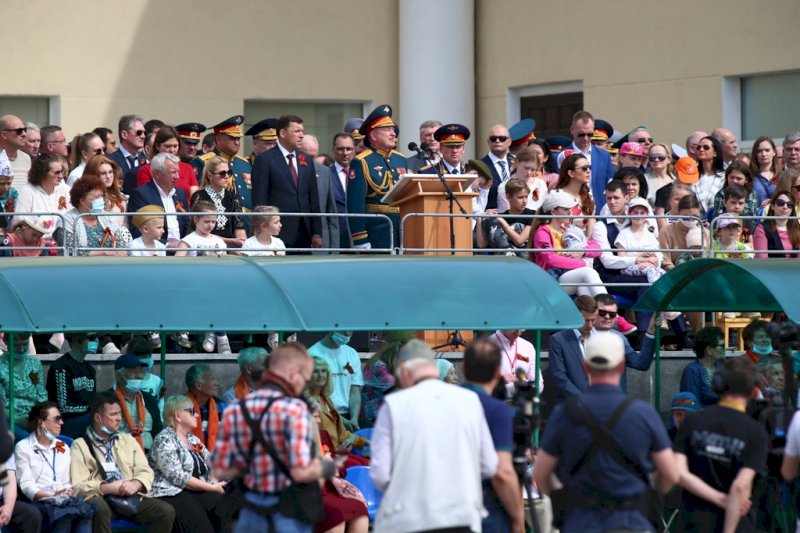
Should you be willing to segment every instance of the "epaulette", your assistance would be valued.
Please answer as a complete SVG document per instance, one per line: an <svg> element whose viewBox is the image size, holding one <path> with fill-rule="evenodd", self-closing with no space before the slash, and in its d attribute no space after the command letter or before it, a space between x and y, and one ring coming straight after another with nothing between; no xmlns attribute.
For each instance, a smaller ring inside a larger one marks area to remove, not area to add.
<svg viewBox="0 0 800 533"><path fill-rule="evenodd" d="M205 162L206 161L217 155L215 152L211 151L198 156L197 156L200 160Z"/></svg>
<svg viewBox="0 0 800 533"><path fill-rule="evenodd" d="M420 168L418 172L421 172L431 168L435 165L432 164L428 164Z"/></svg>
<svg viewBox="0 0 800 533"><path fill-rule="evenodd" d="M363 151L354 157L354 159L358 159L363 160L368 156L374 153L371 149L368 148Z"/></svg>
<svg viewBox="0 0 800 533"><path fill-rule="evenodd" d="M249 160L246 158L245 158L238 154L237 153L234 157L235 159L239 159L248 163L249 163Z"/></svg>
<svg viewBox="0 0 800 533"><path fill-rule="evenodd" d="M393 154L395 154L405 158L406 157L403 153L393 149L390 155Z"/></svg>

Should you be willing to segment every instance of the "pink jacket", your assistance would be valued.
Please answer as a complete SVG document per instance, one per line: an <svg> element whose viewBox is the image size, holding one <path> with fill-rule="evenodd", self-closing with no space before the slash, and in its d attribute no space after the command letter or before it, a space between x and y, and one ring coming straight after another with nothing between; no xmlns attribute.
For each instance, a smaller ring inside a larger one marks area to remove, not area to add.
<svg viewBox="0 0 800 533"><path fill-rule="evenodd" d="M571 270L579 268L586 267L587 263L582 259L563 256L556 252L546 251L533 252L534 262L543 269L556 268ZM544 248L557 249L553 242L552 234L546 225L541 225L536 229L533 239L533 248ZM590 240L587 243L587 249L592 250L599 249L599 245L596 241ZM600 256L600 252L594 251L587 251L584 257L593 258Z"/></svg>

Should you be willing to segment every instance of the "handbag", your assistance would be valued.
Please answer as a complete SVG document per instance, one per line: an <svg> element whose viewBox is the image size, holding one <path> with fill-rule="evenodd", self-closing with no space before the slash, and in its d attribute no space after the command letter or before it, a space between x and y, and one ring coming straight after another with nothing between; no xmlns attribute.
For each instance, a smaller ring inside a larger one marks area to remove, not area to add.
<svg viewBox="0 0 800 533"><path fill-rule="evenodd" d="M104 498L110 509L115 513L125 518L129 518L134 516L139 513L141 500L141 496L135 494L127 496L107 495ZM98 467L99 473L103 480L108 481L108 476L102 464L102 462L95 449L96 445L91 440L87 432L84 437L90 450L96 461Z"/></svg>
<svg viewBox="0 0 800 533"><path fill-rule="evenodd" d="M268 411L273 402L283 398L279 396L270 400L265 407L257 421L252 418L246 407L245 398L241 399L239 403L244 418L252 432L252 438L248 460L248 471L256 442L260 443L280 469L282 473L292 481L292 485L280 492L278 510L282 515L293 518L307 524L316 524L324 519L324 511L322 501L322 494L319 484L315 481L308 483L302 483L294 482L287 466L283 463L273 445L266 440L260 426L261 421Z"/></svg>

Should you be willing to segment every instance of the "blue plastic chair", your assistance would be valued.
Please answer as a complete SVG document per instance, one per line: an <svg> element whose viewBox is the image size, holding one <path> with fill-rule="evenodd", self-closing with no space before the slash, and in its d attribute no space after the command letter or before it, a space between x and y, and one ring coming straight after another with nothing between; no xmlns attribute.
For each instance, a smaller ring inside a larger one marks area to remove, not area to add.
<svg viewBox="0 0 800 533"><path fill-rule="evenodd" d="M75 440L71 438L63 435L59 435L58 437L57 435L57 439L62 441L69 447L71 447L74 441Z"/></svg>
<svg viewBox="0 0 800 533"><path fill-rule="evenodd" d="M365 438L371 441L373 432L373 428L364 428L358 430L353 433L356 435ZM362 448L353 448L351 452L355 455L359 456L363 456L368 455L370 448L369 446L366 446Z"/></svg>
<svg viewBox="0 0 800 533"><path fill-rule="evenodd" d="M376 488L370 477L370 468L366 466L351 466L347 471L345 479L354 485L362 492L367 504L368 515L371 521L374 521L376 515L382 499L383 493Z"/></svg>

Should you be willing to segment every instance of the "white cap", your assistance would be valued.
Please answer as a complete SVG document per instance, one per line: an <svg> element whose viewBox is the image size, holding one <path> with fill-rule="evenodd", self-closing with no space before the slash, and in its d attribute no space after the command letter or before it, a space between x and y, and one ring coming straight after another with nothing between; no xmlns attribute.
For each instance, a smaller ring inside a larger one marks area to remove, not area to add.
<svg viewBox="0 0 800 533"><path fill-rule="evenodd" d="M570 209L578 205L578 201L571 195L562 191L555 190L548 193L543 201L542 208L543 212L548 212L555 208L560 207Z"/></svg>
<svg viewBox="0 0 800 533"><path fill-rule="evenodd" d="M623 342L620 334L609 332L597 332L590 336L585 345L585 362L589 368L597 370L610 370L615 368L624 361L625 357Z"/></svg>

